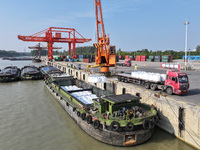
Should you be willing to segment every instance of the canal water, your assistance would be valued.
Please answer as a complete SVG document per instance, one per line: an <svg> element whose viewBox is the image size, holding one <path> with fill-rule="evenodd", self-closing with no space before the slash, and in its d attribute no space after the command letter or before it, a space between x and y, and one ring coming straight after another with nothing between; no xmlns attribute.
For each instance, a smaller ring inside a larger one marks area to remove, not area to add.
<svg viewBox="0 0 200 150"><path fill-rule="evenodd" d="M126 148L122 147L116 147L112 146L99 142L91 137L83 131L79 127L69 116L54 99L48 92L42 80L38 81L23 81L8 83L0 83L0 150L113 150L111 149L120 150L169 150L167 149L176 150L189 150L193 149L193 148L158 128L155 128L155 131L151 139L147 142L141 145L134 147L130 147ZM17 66L21 68L25 65L33 65L32 61L9 61L0 59L0 69L12 64ZM43 64L38 64L34 63L34 65L38 66Z"/></svg>

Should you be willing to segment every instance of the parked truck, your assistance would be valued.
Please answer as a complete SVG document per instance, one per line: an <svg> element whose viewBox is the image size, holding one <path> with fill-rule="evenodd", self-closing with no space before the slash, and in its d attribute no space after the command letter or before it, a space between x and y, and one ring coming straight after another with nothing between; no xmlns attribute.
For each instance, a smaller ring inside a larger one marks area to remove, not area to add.
<svg viewBox="0 0 200 150"><path fill-rule="evenodd" d="M168 70L166 73L165 78L162 80L157 80L157 81L149 79L145 79L142 74L140 76L136 77L132 76L134 75L124 73L118 74L118 80L124 82L137 84L144 85L145 88L148 89L156 90L159 89L165 91L169 94L176 94L180 95L188 93L189 89L189 80L187 74L183 72L180 72L176 70Z"/></svg>
<svg viewBox="0 0 200 150"><path fill-rule="evenodd" d="M125 63L116 63L117 66L126 66L130 67L131 65L131 60L127 59L125 59Z"/></svg>

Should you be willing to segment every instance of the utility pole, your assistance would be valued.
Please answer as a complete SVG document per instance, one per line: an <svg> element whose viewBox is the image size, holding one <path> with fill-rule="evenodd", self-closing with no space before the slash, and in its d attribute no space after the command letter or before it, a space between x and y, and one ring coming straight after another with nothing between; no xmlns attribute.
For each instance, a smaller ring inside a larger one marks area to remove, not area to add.
<svg viewBox="0 0 200 150"><path fill-rule="evenodd" d="M183 24L186 25L186 29L185 42L185 68L187 65L187 60L186 62L187 58L187 26L189 23L189 21L188 23L186 19L186 22Z"/></svg>

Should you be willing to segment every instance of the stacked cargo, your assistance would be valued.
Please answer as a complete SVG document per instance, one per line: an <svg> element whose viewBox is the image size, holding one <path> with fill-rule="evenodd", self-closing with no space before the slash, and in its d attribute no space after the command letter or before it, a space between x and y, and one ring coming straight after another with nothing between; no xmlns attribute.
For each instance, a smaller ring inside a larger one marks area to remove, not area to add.
<svg viewBox="0 0 200 150"><path fill-rule="evenodd" d="M83 58L83 62L87 63L91 63L91 61L92 63L91 58Z"/></svg>
<svg viewBox="0 0 200 150"><path fill-rule="evenodd" d="M161 57L159 56L155 56L154 58L154 62L161 62Z"/></svg>
<svg viewBox="0 0 200 150"><path fill-rule="evenodd" d="M71 59L71 55L70 57L68 54L67 59Z"/></svg>
<svg viewBox="0 0 200 150"><path fill-rule="evenodd" d="M61 61L61 57L60 56L56 56L54 57L55 61Z"/></svg>
<svg viewBox="0 0 200 150"><path fill-rule="evenodd" d="M137 55L135 59L135 61L141 61L141 56L139 55Z"/></svg>
<svg viewBox="0 0 200 150"><path fill-rule="evenodd" d="M147 57L148 56L142 55L141 56L141 60L139 61L146 61Z"/></svg>
<svg viewBox="0 0 200 150"><path fill-rule="evenodd" d="M130 60L135 60L134 57L135 56L129 56Z"/></svg>
<svg viewBox="0 0 200 150"><path fill-rule="evenodd" d="M79 55L79 62L83 62L83 55Z"/></svg>
<svg viewBox="0 0 200 150"><path fill-rule="evenodd" d="M95 55L79 55L79 62L83 62L88 63L95 62Z"/></svg>
<svg viewBox="0 0 200 150"><path fill-rule="evenodd" d="M73 62L78 62L80 60L77 58L72 59L75 61Z"/></svg>
<svg viewBox="0 0 200 150"><path fill-rule="evenodd" d="M61 60L62 62L66 57L67 56L61 55L60 54Z"/></svg>
<svg viewBox="0 0 200 150"><path fill-rule="evenodd" d="M172 55L164 55L166 56L162 56L162 62L172 62Z"/></svg>
<svg viewBox="0 0 200 150"><path fill-rule="evenodd" d="M71 59L70 57L69 62L74 62L74 59Z"/></svg>
<svg viewBox="0 0 200 150"><path fill-rule="evenodd" d="M129 55L127 55L126 54L125 59L128 59L129 57Z"/></svg>
<svg viewBox="0 0 200 150"><path fill-rule="evenodd" d="M90 55L91 61L91 62L95 62L95 55Z"/></svg>
<svg viewBox="0 0 200 150"><path fill-rule="evenodd" d="M119 62L119 57L120 56L116 55L116 62Z"/></svg>
<svg viewBox="0 0 200 150"><path fill-rule="evenodd" d="M78 55L74 55L73 58L79 58L79 56Z"/></svg>
<svg viewBox="0 0 200 150"><path fill-rule="evenodd" d="M154 56L149 56L148 60L147 58L146 61L149 62L154 62Z"/></svg>

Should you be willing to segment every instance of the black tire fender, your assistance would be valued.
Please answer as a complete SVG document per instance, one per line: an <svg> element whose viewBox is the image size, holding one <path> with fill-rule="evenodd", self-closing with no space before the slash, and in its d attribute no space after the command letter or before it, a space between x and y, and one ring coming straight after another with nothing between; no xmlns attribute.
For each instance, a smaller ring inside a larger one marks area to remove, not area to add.
<svg viewBox="0 0 200 150"><path fill-rule="evenodd" d="M134 124L132 122L128 122L126 125L126 129L129 131L132 131L134 128Z"/></svg>
<svg viewBox="0 0 200 150"><path fill-rule="evenodd" d="M151 128L151 123L149 119L144 119L143 122L143 127L146 131L147 130Z"/></svg>
<svg viewBox="0 0 200 150"><path fill-rule="evenodd" d="M92 119L91 115L88 115L86 118L86 120L88 124L92 123Z"/></svg>
<svg viewBox="0 0 200 150"><path fill-rule="evenodd" d="M113 121L110 126L112 131L116 131L120 128L120 124L118 123L119 122Z"/></svg>
<svg viewBox="0 0 200 150"><path fill-rule="evenodd" d="M85 120L86 118L86 113L82 113L81 116L82 120Z"/></svg>
<svg viewBox="0 0 200 150"><path fill-rule="evenodd" d="M98 129L100 126L100 121L98 120L94 120L93 125L95 129Z"/></svg>
<svg viewBox="0 0 200 150"><path fill-rule="evenodd" d="M157 122L157 116L153 116L152 118L152 122L155 123Z"/></svg>
<svg viewBox="0 0 200 150"><path fill-rule="evenodd" d="M73 109L73 113L76 109L76 108L75 106Z"/></svg>
<svg viewBox="0 0 200 150"><path fill-rule="evenodd" d="M80 117L81 115L81 114L78 110L77 112L77 116Z"/></svg>

